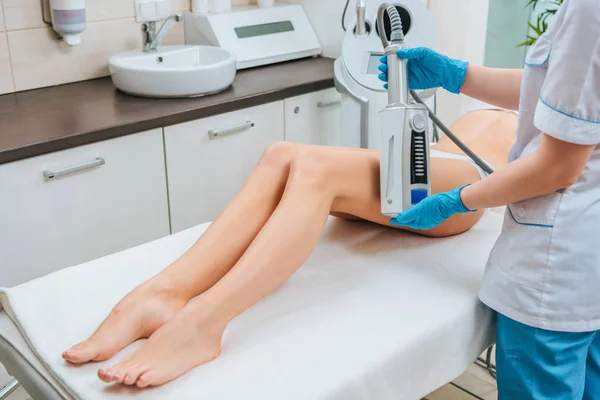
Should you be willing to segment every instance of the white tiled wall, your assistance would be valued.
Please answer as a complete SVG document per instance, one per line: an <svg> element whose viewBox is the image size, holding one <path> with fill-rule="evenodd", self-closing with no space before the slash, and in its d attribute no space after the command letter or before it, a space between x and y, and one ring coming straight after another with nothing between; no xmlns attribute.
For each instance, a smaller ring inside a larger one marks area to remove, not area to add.
<svg viewBox="0 0 600 400"><path fill-rule="evenodd" d="M12 76L12 70L8 50L8 46L7 37L6 33L0 31L0 94L14 91L14 88Z"/></svg>
<svg viewBox="0 0 600 400"><path fill-rule="evenodd" d="M40 0L0 0L0 94L96 78L108 75L107 60L113 53L141 47L141 37L139 25L135 23L133 0L86 0L88 26L82 36L82 42L79 46L69 47L56 39L53 30L42 21L40 5ZM173 25L165 39L165 45L183 44L184 38L182 23ZM189 10L190 0L172 0L172 12L180 12ZM247 4L253 0L233 0L234 5Z"/></svg>
<svg viewBox="0 0 600 400"><path fill-rule="evenodd" d="M109 57L114 52L138 47L141 39L140 30L131 18L98 22L89 24L80 46L68 47L61 42L56 41L53 32L48 28L9 31L8 35L14 80L17 91L25 90L104 76L108 74L107 63Z"/></svg>

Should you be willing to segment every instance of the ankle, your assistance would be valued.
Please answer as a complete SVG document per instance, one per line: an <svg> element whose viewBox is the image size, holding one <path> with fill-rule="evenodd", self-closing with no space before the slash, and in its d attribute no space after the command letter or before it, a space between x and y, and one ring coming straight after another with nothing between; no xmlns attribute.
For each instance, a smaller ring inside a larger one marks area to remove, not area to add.
<svg viewBox="0 0 600 400"><path fill-rule="evenodd" d="M204 329L208 327L215 332L222 332L232 319L224 308L219 307L218 303L211 301L210 297L203 294L191 300L186 308L186 313Z"/></svg>
<svg viewBox="0 0 600 400"><path fill-rule="evenodd" d="M206 283L207 279L200 279L197 277L191 277L184 258L180 258L159 274L153 277L149 282L150 286L158 292L167 296L172 296L182 298L189 300L197 296L210 287Z"/></svg>
<svg viewBox="0 0 600 400"><path fill-rule="evenodd" d="M186 297L184 291L182 291L180 287L168 279L162 279L158 277L155 277L148 281L145 289L153 296L164 299L181 299L187 301L192 297Z"/></svg>

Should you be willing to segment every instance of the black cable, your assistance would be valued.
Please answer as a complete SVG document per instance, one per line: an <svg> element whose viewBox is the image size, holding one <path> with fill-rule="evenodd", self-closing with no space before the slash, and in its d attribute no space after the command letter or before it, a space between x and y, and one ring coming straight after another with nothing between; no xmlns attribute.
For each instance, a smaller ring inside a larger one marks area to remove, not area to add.
<svg viewBox="0 0 600 400"><path fill-rule="evenodd" d="M425 106L427 110L432 121L470 158L482 169L489 174L493 174L494 170L465 145L460 139L454 135L432 111L418 95L414 90L410 90L410 93L416 102L421 104Z"/></svg>
<svg viewBox="0 0 600 400"><path fill-rule="evenodd" d="M458 385L453 382L450 382L451 385L455 387L473 397L479 400L486 400L481 397L470 391Z"/></svg>
<svg viewBox="0 0 600 400"><path fill-rule="evenodd" d="M479 356L475 362L475 364L487 370L490 375L495 379L497 379L496 372L496 367L492 362L491 360L494 347L494 345L491 345L487 350L485 359Z"/></svg>
<svg viewBox="0 0 600 400"><path fill-rule="evenodd" d="M345 17L350 0L346 0L346 2L342 15L341 24L344 32L345 30L346 32L345 21Z"/></svg>
<svg viewBox="0 0 600 400"><path fill-rule="evenodd" d="M488 348L486 356L486 363L488 367L490 375L495 379L497 378L495 370L496 369L495 365L493 365L491 359L494 346L490 346L492 347ZM492 368L493 367L494 371L491 370Z"/></svg>

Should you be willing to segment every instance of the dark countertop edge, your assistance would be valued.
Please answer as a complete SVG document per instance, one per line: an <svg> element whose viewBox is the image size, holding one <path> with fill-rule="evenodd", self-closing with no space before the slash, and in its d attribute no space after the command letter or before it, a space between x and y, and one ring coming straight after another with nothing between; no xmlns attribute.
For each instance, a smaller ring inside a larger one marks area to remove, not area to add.
<svg viewBox="0 0 600 400"><path fill-rule="evenodd" d="M20 147L3 149L0 153L0 165L40 155L116 138L127 135L169 126L239 110L268 103L333 87L334 83L332 78L322 80L287 88L234 99L230 101L200 107L196 109L184 111L143 121L138 121L95 131L81 133L50 140L30 144Z"/></svg>

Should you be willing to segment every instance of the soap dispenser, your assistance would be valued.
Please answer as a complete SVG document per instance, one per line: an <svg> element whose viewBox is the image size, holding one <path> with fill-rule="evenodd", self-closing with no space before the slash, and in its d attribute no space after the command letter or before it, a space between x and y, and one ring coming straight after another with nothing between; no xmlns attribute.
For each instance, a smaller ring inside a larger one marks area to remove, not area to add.
<svg viewBox="0 0 600 400"><path fill-rule="evenodd" d="M86 19L85 0L50 0L50 6L52 25L55 31L59 33L63 38L66 44L73 46L77 45L81 43L81 33L86 29Z"/></svg>

